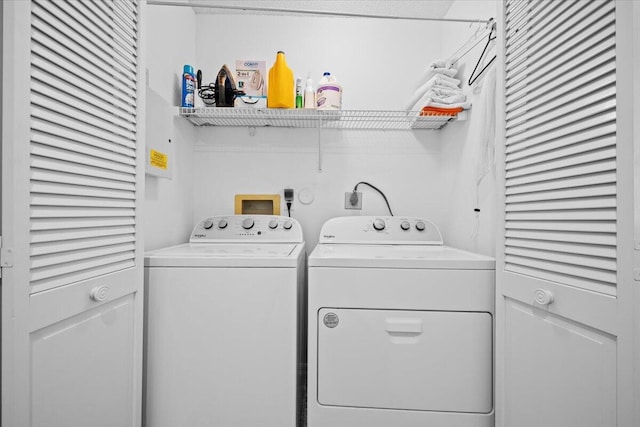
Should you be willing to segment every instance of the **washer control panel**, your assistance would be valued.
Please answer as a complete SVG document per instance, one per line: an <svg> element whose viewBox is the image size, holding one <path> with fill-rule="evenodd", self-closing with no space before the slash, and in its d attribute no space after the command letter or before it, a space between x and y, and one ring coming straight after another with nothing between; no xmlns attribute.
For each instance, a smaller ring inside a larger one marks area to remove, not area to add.
<svg viewBox="0 0 640 427"><path fill-rule="evenodd" d="M443 240L440 231L432 222L422 218L393 216L389 217L350 216L333 218L324 223L320 234L319 243L380 244L390 244L443 245Z"/></svg>
<svg viewBox="0 0 640 427"><path fill-rule="evenodd" d="M226 216L215 216L206 218L198 222L191 233L190 243L227 242L245 242L302 243L303 237L301 226L295 219L283 216L263 215L230 215Z"/></svg>

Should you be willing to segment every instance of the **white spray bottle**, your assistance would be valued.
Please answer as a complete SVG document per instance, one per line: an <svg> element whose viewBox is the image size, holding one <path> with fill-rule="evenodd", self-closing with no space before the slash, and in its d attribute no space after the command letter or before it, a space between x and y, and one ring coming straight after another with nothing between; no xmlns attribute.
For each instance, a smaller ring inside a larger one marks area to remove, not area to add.
<svg viewBox="0 0 640 427"><path fill-rule="evenodd" d="M304 109L316 109L316 92L313 86L313 82L309 74L306 81L306 85L304 91Z"/></svg>

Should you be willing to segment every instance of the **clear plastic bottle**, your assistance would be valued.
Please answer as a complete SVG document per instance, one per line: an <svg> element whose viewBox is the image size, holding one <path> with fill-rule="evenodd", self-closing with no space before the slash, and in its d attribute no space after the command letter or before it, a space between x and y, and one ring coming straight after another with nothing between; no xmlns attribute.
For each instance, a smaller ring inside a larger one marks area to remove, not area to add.
<svg viewBox="0 0 640 427"><path fill-rule="evenodd" d="M317 109L322 110L340 110L342 107L342 89L341 85L337 83L336 79L329 72L325 72L318 85L316 93L316 101Z"/></svg>
<svg viewBox="0 0 640 427"><path fill-rule="evenodd" d="M309 74L306 81L306 85L304 91L304 109L316 109L316 92L313 86L313 82Z"/></svg>
<svg viewBox="0 0 640 427"><path fill-rule="evenodd" d="M292 70L288 66L286 62L284 51L278 51L274 65L270 68L269 72L267 92L267 108L294 108L295 104L295 84Z"/></svg>

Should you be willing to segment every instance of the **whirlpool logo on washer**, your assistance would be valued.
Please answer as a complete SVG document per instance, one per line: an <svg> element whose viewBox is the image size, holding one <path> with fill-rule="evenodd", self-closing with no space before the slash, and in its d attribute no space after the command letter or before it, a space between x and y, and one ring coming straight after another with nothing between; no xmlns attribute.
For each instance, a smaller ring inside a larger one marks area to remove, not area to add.
<svg viewBox="0 0 640 427"><path fill-rule="evenodd" d="M333 235L323 235L323 238L328 239L333 239L337 236Z"/></svg>
<svg viewBox="0 0 640 427"><path fill-rule="evenodd" d="M329 328L333 328L337 327L339 322L339 318L337 314L332 312L328 312L330 313L326 313L323 317L323 322L325 326Z"/></svg>

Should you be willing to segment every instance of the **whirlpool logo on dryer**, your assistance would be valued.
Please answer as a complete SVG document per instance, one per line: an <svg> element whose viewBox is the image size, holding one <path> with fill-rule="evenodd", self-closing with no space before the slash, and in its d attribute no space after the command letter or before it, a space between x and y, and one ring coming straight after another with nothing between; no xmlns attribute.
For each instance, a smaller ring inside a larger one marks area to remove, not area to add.
<svg viewBox="0 0 640 427"><path fill-rule="evenodd" d="M337 236L333 235L323 235L323 238L329 239L333 239Z"/></svg>
<svg viewBox="0 0 640 427"><path fill-rule="evenodd" d="M196 238L205 238L206 236L206 234L194 234L193 237Z"/></svg>

